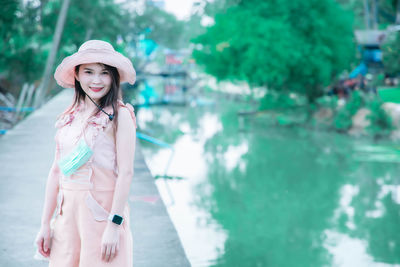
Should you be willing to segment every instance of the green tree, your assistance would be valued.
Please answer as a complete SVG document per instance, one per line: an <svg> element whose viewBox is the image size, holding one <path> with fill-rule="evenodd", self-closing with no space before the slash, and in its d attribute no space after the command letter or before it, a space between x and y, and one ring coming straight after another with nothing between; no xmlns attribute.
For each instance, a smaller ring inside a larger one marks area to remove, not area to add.
<svg viewBox="0 0 400 267"><path fill-rule="evenodd" d="M378 29L384 29L391 24L398 23L400 18L398 10L400 7L400 1L396 0L378 0L380 1L372 0L337 0L344 8L353 12L354 16L354 23L355 29L368 29L373 28L375 22ZM374 11L376 7L376 17Z"/></svg>
<svg viewBox="0 0 400 267"><path fill-rule="evenodd" d="M399 59L400 61L400 33L396 32L389 36L389 40L382 46L383 59L385 70L386 73L390 75L398 75L400 72Z"/></svg>
<svg viewBox="0 0 400 267"><path fill-rule="evenodd" d="M44 66L50 50L57 19L61 6L61 1L53 0L29 1L17 1L7 0L4 6L5 10L0 16L0 32L3 41L0 45L0 73L3 79L7 81L7 90L17 95L21 86L25 82L34 83L39 81L43 75ZM81 43L90 38L107 40L116 45L117 35L124 33L124 20L127 16L124 10L111 0L80 1L72 0L65 25L58 55L57 63L64 57L75 51ZM123 45L117 46L118 50L123 50Z"/></svg>
<svg viewBox="0 0 400 267"><path fill-rule="evenodd" d="M11 48L10 40L11 40L16 29L15 25L15 21L17 20L18 1L14 0L6 0L2 5L3 12L0 12L0 37L2 41L0 44L0 73L5 70L6 63L12 53Z"/></svg>
<svg viewBox="0 0 400 267"><path fill-rule="evenodd" d="M183 47L182 40L182 34L184 30L184 22L177 19L174 15L163 10L155 6L151 5L146 5L143 14L134 18L131 25L131 30L137 34L137 35L143 33L147 32L148 33L146 37L153 40L157 43L168 48L177 49Z"/></svg>
<svg viewBox="0 0 400 267"><path fill-rule="evenodd" d="M143 13L139 13L129 9L124 3L117 3L112 0L99 0L87 1L71 0L66 21L57 56L56 65L63 58L72 54L86 39L101 39L109 42L119 51L134 57L135 44L138 40L138 35L148 28L153 29L147 37L166 47L173 48L186 47L192 34L199 33L200 25L200 20L198 16L188 23L178 20L172 15L160 9L150 5L146 5ZM20 89L25 82L38 84L43 74L45 63L50 51L56 24L62 1L56 0L41 0L37 1L29 0L4 0L2 4L2 11L0 15L0 34L2 38L0 45L0 75L3 87L17 96ZM195 25L197 29L191 33L189 29Z"/></svg>
<svg viewBox="0 0 400 267"><path fill-rule="evenodd" d="M330 0L291 1L287 0L259 1L249 0L247 1L224 1L231 6L220 12L216 12L214 25L208 28L206 33L192 40L200 45L194 52L194 56L198 63L204 65L207 72L215 76L220 80L244 80L253 86L263 86L282 91L296 91L306 95L311 103L322 93L324 87L329 84L334 77L344 69L348 68L355 54L352 27L352 16L350 12L343 10L337 2Z"/></svg>

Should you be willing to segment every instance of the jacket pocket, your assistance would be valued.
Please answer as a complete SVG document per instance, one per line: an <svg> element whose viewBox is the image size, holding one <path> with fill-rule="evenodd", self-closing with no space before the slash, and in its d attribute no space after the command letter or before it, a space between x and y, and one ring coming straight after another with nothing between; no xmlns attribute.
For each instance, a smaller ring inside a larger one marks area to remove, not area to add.
<svg viewBox="0 0 400 267"><path fill-rule="evenodd" d="M106 209L101 206L93 197L91 193L92 192L88 192L86 199L86 204L87 206L90 210L93 216L96 221L105 221L108 219L109 213Z"/></svg>
<svg viewBox="0 0 400 267"><path fill-rule="evenodd" d="M90 211L96 221L107 221L110 214L110 212L101 205L93 196L89 190L86 197L86 204ZM127 222L126 221L129 216L129 211L125 209L124 212L124 216L123 214L124 219L122 225L121 225L124 230L126 230L127 225L126 227ZM111 201L112 203L112 198Z"/></svg>

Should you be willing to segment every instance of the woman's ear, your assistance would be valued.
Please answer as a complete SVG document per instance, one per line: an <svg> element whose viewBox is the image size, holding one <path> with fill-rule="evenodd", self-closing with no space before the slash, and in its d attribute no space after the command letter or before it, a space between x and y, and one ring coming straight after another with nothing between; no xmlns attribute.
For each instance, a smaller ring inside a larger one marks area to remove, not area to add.
<svg viewBox="0 0 400 267"><path fill-rule="evenodd" d="M79 79L79 78L76 72L74 72L74 76L77 81L80 82Z"/></svg>

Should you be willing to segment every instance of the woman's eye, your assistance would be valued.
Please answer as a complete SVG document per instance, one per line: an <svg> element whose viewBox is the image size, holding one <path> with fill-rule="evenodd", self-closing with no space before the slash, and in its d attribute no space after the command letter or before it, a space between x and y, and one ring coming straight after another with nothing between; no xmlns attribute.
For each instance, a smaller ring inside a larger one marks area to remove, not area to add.
<svg viewBox="0 0 400 267"><path fill-rule="evenodd" d="M84 73L91 74L93 72L89 71L85 71Z"/></svg>
<svg viewBox="0 0 400 267"><path fill-rule="evenodd" d="M110 73L106 72L102 72L103 75L108 75Z"/></svg>

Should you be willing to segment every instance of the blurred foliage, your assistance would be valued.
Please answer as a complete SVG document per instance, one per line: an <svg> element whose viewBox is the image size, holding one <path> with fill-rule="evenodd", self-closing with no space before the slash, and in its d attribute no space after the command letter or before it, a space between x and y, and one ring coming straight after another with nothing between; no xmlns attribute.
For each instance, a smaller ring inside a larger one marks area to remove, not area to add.
<svg viewBox="0 0 400 267"><path fill-rule="evenodd" d="M383 102L378 99L373 99L375 100L368 102L368 107L371 111L371 112L367 117L367 119L369 119L371 123L370 124L367 128L367 130L371 135L379 137L385 136L389 136L392 130L394 130L394 127L392 123L392 119L391 118L381 106L382 106Z"/></svg>
<svg viewBox="0 0 400 267"><path fill-rule="evenodd" d="M207 72L215 76L220 80L246 80L251 86L265 86L270 89L295 91L306 95L311 103L321 94L322 88L331 82L331 79L344 69L348 68L355 54L352 29L352 17L351 12L343 10L334 0L320 0L301 1L277 0L261 2L253 0L243 1L226 1L221 4L220 0L210 4L212 8L206 8L211 14L215 14L215 24L207 29L206 33L192 40L198 44L194 56L198 63L204 65Z"/></svg>
<svg viewBox="0 0 400 267"><path fill-rule="evenodd" d="M316 106L323 108L329 108L334 109L337 107L338 97L337 95L330 96L326 95L321 97L316 100Z"/></svg>
<svg viewBox="0 0 400 267"><path fill-rule="evenodd" d="M354 19L354 24L353 24L355 29L361 29L365 27L364 18L364 9L363 4L364 0L337 0L345 10L349 10L353 13Z"/></svg>
<svg viewBox="0 0 400 267"><path fill-rule="evenodd" d="M301 95L292 93L288 93L278 92L273 90L269 90L263 98L261 99L259 108L260 110L279 109L293 108L305 106L307 103L307 99L305 98Z"/></svg>
<svg viewBox="0 0 400 267"><path fill-rule="evenodd" d="M74 53L84 41L91 39L100 39L110 42L116 50L128 55L132 58L135 54L136 44L147 29L151 29L150 34L145 38L152 38L160 45L171 48L179 48L188 44L192 34L200 34L199 30L184 35L183 33L188 31L189 26L200 30L200 23L199 18L195 18L187 25L170 14L149 4L144 5L140 14L135 10L131 10L128 3L117 3L112 0L99 0L87 1L71 0L57 56L55 68L61 59ZM2 40L0 44L0 76L4 87L16 95L24 83L38 83L44 71L44 66L50 51L54 32L61 6L62 1L54 0L25 1L19 0L4 0L2 4L2 11L0 15L0 33ZM135 58L133 63L137 63Z"/></svg>
<svg viewBox="0 0 400 267"><path fill-rule="evenodd" d="M362 95L360 91L354 91L346 103L343 107L339 109L334 119L334 127L339 130L348 130L352 125L352 118L357 112L364 104L365 102Z"/></svg>
<svg viewBox="0 0 400 267"><path fill-rule="evenodd" d="M2 77L6 76L12 80L16 80L25 78L31 80L39 72L40 66L44 66L43 52L43 48L34 43L38 36L33 34L37 33L39 29L37 22L37 15L32 11L38 8L33 7L31 2L27 2L26 6L22 6L19 0L8 0L2 3L2 11L0 17L0 27L2 42L0 42L0 73Z"/></svg>
<svg viewBox="0 0 400 267"><path fill-rule="evenodd" d="M149 34L145 37L152 39L157 43L163 44L171 48L176 48L179 46L176 40L177 34L170 34L173 32L178 33L183 31L184 23L180 21L178 22L175 16L160 9L154 6L147 6L144 12L141 16L136 16L132 29L138 35L141 33L147 32Z"/></svg>
<svg viewBox="0 0 400 267"><path fill-rule="evenodd" d="M187 47L189 43L190 38L203 32L200 23L200 16L193 16L190 21L183 21L177 20L175 16L162 10L155 6L147 5L143 14L134 16L134 22L130 28L130 32L134 32L137 36L142 33L147 33L145 38L150 38L159 44L172 49L177 49Z"/></svg>
<svg viewBox="0 0 400 267"><path fill-rule="evenodd" d="M345 105L336 109L337 110L334 119L333 125L337 130L341 130L345 131L351 128L353 123L352 119L355 114L362 108L367 108L370 112L366 118L370 123L366 130L370 135L378 137L379 136L388 136L394 128L392 123L391 118L382 107L383 102L374 95L368 94L361 91L354 91L351 96L347 101Z"/></svg>
<svg viewBox="0 0 400 267"><path fill-rule="evenodd" d="M30 1L17 1L7 1L5 5L7 16L2 16L0 21L3 40L0 52L0 72L3 78L7 80L12 85L19 87L25 82L34 82L39 80L43 72L45 63L50 50L56 23L61 6L61 2L54 0ZM110 0L103 0L85 1L71 0L62 38L60 44L59 53L57 63L62 58L76 51L78 46L87 39L101 39L109 41L116 46L117 33L120 33L123 28L121 22L122 12L114 2ZM97 16L106 12L108 16Z"/></svg>
<svg viewBox="0 0 400 267"><path fill-rule="evenodd" d="M370 112L364 119L369 121L369 125L365 129L365 133L375 137L381 137L388 136L394 128L391 118L382 107L383 101L377 98L375 94L367 93L362 91L356 90L350 96L347 100L339 99L336 95L330 96L327 95L317 98L313 106L312 112L314 116L309 117L310 109L307 100L304 96L296 94L287 94L275 91L269 91L260 102L260 110L269 110L274 112L265 114L277 124L282 125L306 125L310 123L314 126L322 126L326 129L333 129L341 132L345 132L351 129L353 125L353 118L362 107ZM325 117L319 122L313 117L325 108ZM346 101L341 103L340 101ZM328 109L331 111L326 111Z"/></svg>
<svg viewBox="0 0 400 267"><path fill-rule="evenodd" d="M390 75L398 75L400 72L400 63L399 65L400 59L400 33L398 32L394 32L391 37L388 41L384 43L382 47L383 59L385 70L386 73Z"/></svg>
<svg viewBox="0 0 400 267"><path fill-rule="evenodd" d="M389 25L395 23L396 17L396 7L399 0L380 0L375 2L377 7L377 25L379 29L385 29ZM365 18L365 11L364 0L337 0L337 2L341 4L343 8L347 10L351 10L354 15L354 29L366 29ZM371 5L373 1L369 0L369 4ZM370 11L370 16L372 16L372 10L368 10ZM369 26L372 27L372 25Z"/></svg>
<svg viewBox="0 0 400 267"><path fill-rule="evenodd" d="M350 129L352 125L352 116L355 114L351 114L350 110L346 108L343 108L339 110L335 116L334 121L334 126L337 130L342 131L344 131Z"/></svg>

